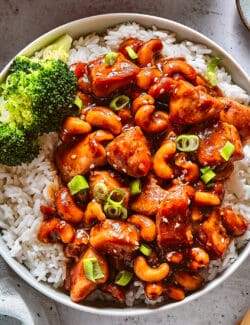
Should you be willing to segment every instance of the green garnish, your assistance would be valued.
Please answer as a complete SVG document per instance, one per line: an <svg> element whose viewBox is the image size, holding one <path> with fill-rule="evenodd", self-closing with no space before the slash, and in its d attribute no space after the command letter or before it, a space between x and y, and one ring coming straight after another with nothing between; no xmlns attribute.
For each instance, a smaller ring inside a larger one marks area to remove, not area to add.
<svg viewBox="0 0 250 325"><path fill-rule="evenodd" d="M112 191L109 195L107 199L107 203L108 203L112 205L117 206L122 205L123 202L125 198L126 194L123 190L117 189L116 189Z"/></svg>
<svg viewBox="0 0 250 325"><path fill-rule="evenodd" d="M205 75L212 86L216 86L217 85L219 80L218 77L215 72L216 69L218 64L222 59L219 57L214 57L210 62L207 67L207 71L206 71Z"/></svg>
<svg viewBox="0 0 250 325"><path fill-rule="evenodd" d="M116 62L118 57L118 53L114 52L108 52L105 56L105 64L111 66Z"/></svg>
<svg viewBox="0 0 250 325"><path fill-rule="evenodd" d="M129 97L125 96L126 95L121 95L116 97L110 102L109 106L112 110L117 111L121 110L123 108L128 105L129 101L130 101Z"/></svg>
<svg viewBox="0 0 250 325"><path fill-rule="evenodd" d="M121 206L121 212L120 216L121 220L126 220L128 216L128 212L126 208L123 206Z"/></svg>
<svg viewBox="0 0 250 325"><path fill-rule="evenodd" d="M178 150L180 151L187 152L191 152L197 150L199 146L199 138L197 135L193 135L183 134L181 135L179 135L176 139L176 145Z"/></svg>
<svg viewBox="0 0 250 325"><path fill-rule="evenodd" d="M139 248L140 252L146 256L150 256L150 255L152 252L152 250L150 246L146 244L141 244Z"/></svg>
<svg viewBox="0 0 250 325"><path fill-rule="evenodd" d="M122 205L114 205L107 202L106 202L104 206L104 213L110 218L115 219L120 217L122 208Z"/></svg>
<svg viewBox="0 0 250 325"><path fill-rule="evenodd" d="M71 195L74 195L81 191L89 188L89 185L85 177L81 175L77 175L72 178L72 179L67 185L70 191Z"/></svg>
<svg viewBox="0 0 250 325"><path fill-rule="evenodd" d="M130 58L133 59L133 60L138 58L138 56L136 52L135 52L131 46L128 46L125 48Z"/></svg>
<svg viewBox="0 0 250 325"><path fill-rule="evenodd" d="M211 168L210 170L209 170L201 176L202 181L206 184L210 182L216 175Z"/></svg>
<svg viewBox="0 0 250 325"><path fill-rule="evenodd" d="M99 182L94 187L93 191L93 195L96 201L100 203L105 202L108 196L108 190L107 186L103 183Z"/></svg>
<svg viewBox="0 0 250 325"><path fill-rule="evenodd" d="M220 153L221 157L226 161L228 161L233 154L235 150L235 147L231 142L227 141L227 142L222 149Z"/></svg>
<svg viewBox="0 0 250 325"><path fill-rule="evenodd" d="M124 286L128 285L131 280L133 276L133 273L126 270L122 270L124 271L120 271L116 277L115 281L115 285L116 284L120 286Z"/></svg>
<svg viewBox="0 0 250 325"><path fill-rule="evenodd" d="M136 195L141 193L141 183L140 179L137 179L133 180L130 184L130 191L131 195Z"/></svg>
<svg viewBox="0 0 250 325"><path fill-rule="evenodd" d="M76 95L74 102L74 103L79 109L80 111L83 105L83 103L81 99L77 96Z"/></svg>
<svg viewBox="0 0 250 325"><path fill-rule="evenodd" d="M104 275L100 266L97 260L98 259L94 257L92 258L85 258L83 261L83 265L85 274L88 279L93 282L96 282L96 280L104 277Z"/></svg>

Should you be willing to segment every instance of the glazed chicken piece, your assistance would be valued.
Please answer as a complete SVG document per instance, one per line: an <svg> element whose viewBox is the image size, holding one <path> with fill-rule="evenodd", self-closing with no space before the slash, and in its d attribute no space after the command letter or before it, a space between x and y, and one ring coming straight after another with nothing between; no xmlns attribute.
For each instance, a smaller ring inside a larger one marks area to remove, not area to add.
<svg viewBox="0 0 250 325"><path fill-rule="evenodd" d="M228 206L220 209L220 213L222 217L223 222L227 230L231 235L235 236L239 236L245 233L246 229L247 231L248 224L245 218L241 215L234 212L230 206Z"/></svg>
<svg viewBox="0 0 250 325"><path fill-rule="evenodd" d="M90 169L97 166L101 166L105 165L107 161L106 156L106 152L103 143L110 141L114 137L109 131L99 130L88 135L73 142L67 143L63 143L58 147L55 155L56 163L60 171L62 177L65 182L69 181L76 175L89 173Z"/></svg>
<svg viewBox="0 0 250 325"><path fill-rule="evenodd" d="M108 278L109 273L108 266L106 259L92 248L90 246L87 250L79 260L72 268L70 272L70 296L73 302L78 302L83 300L93 291L97 288L98 284L102 284L106 282ZM103 275L100 279L98 279L94 282L88 279L86 276L83 265L83 261L88 258L96 258L102 271Z"/></svg>
<svg viewBox="0 0 250 325"><path fill-rule="evenodd" d="M175 185L169 189L167 197L161 202L158 212L156 216L157 240L158 246L161 248L169 247L170 246L187 245L191 244L193 240L189 215L188 216L189 211L188 207L189 203L189 195L184 185Z"/></svg>
<svg viewBox="0 0 250 325"><path fill-rule="evenodd" d="M234 151L229 161L231 162L237 160L239 160L243 158L242 144L237 129L233 125L223 122L219 121L212 124L211 123L206 126L202 125L190 130L190 133L198 135L200 139L200 143L199 147L197 151L197 157L200 164L205 166L207 165L212 166L216 165L217 166L222 165L226 163L225 159L221 155L221 151L227 142L231 142L234 146Z"/></svg>
<svg viewBox="0 0 250 325"><path fill-rule="evenodd" d="M220 119L225 122L229 123L235 126L239 132L242 138L247 140L250 136L250 106L247 106L239 103L231 99L224 97L222 97L218 100L224 105L224 109L221 111L220 115Z"/></svg>
<svg viewBox="0 0 250 325"><path fill-rule="evenodd" d="M88 244L89 240L89 234L86 230L82 228L78 228L76 231L75 236L73 241L67 244L64 251L66 256L69 257L75 258L77 261L83 250L85 250Z"/></svg>
<svg viewBox="0 0 250 325"><path fill-rule="evenodd" d="M202 90L201 87L194 87L193 85L186 81L181 80L177 81L171 78L163 77L150 88L149 94L156 98L160 97L162 95L166 94L170 94L169 109L169 118L171 122L183 125L190 125L200 123L209 119L215 118L219 118L220 111L224 108L222 103Z"/></svg>
<svg viewBox="0 0 250 325"><path fill-rule="evenodd" d="M222 223L222 220L219 209L214 209L211 213L206 221L201 225L199 233L199 237L201 241L206 247L206 249L218 257L221 257L228 247L230 240Z"/></svg>
<svg viewBox="0 0 250 325"><path fill-rule="evenodd" d="M109 193L115 189L120 189L125 192L126 195L123 202L123 206L127 207L130 196L130 192L128 188L123 184L119 181L119 176L114 171L96 170L92 172L91 172L89 177L90 193L90 194L93 200L94 196L94 189L96 184L103 184L107 187L108 193Z"/></svg>
<svg viewBox="0 0 250 325"><path fill-rule="evenodd" d="M101 252L110 254L119 255L124 257L125 255L129 256L138 248L139 244L139 236L135 227L127 222L118 220L106 219L104 222L97 224L91 229L90 236L90 244L96 249Z"/></svg>
<svg viewBox="0 0 250 325"><path fill-rule="evenodd" d="M152 165L152 159L151 154L148 147L147 141L142 132L140 127L133 127L123 132L118 136L114 140L108 144L107 149L107 159L109 164L113 167L120 172L122 172L134 177L141 177L147 175Z"/></svg>
<svg viewBox="0 0 250 325"><path fill-rule="evenodd" d="M97 58L97 59L89 63L88 66L89 76L91 81L92 87L92 92L97 96L102 97L106 97L111 94L115 90L128 85L134 78L140 69L133 63L125 58L125 57L122 53L118 53L118 57L114 64L108 66L105 62L105 55Z"/></svg>
<svg viewBox="0 0 250 325"><path fill-rule="evenodd" d="M146 179L143 185L142 189L141 194L138 195L131 204L131 209L136 212L143 215L152 216L156 215L157 212L160 204L162 200L164 200L167 196L168 192L162 188L157 184L157 181L153 175L149 175Z"/></svg>

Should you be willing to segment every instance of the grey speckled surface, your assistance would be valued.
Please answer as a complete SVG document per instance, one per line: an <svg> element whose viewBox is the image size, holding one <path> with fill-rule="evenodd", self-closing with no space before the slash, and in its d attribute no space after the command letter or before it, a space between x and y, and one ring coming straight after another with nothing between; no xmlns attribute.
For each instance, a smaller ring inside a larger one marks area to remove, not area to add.
<svg viewBox="0 0 250 325"><path fill-rule="evenodd" d="M61 24L79 18L97 14L114 12L133 12L157 15L174 20L196 29L215 41L231 54L250 75L250 63L249 59L250 47L250 33L243 25L239 17L233 0L156 0L152 1L113 0L106 1L94 0L89 1L76 0L0 0L0 45L0 69L22 48L36 37ZM250 304L250 258L248 258L240 268L227 281L207 295L192 303L165 313L158 313L143 317L116 318L91 315L72 310L61 305L57 305L62 325L72 324L77 325L82 324L86 325L102 323L102 325L123 325L128 324L149 325L153 324L184 325L213 325L217 324L234 325L244 313ZM6 318L0 316L0 324L17 324L12 321L8 322Z"/></svg>

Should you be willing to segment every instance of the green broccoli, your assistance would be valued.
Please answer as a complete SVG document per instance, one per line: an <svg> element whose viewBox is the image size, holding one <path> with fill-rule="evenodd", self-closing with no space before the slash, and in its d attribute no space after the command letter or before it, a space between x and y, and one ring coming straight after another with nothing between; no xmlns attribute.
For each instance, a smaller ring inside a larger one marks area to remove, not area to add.
<svg viewBox="0 0 250 325"><path fill-rule="evenodd" d="M62 55L65 59L72 40L70 36L65 35L54 43L49 45L48 50L44 49L43 52L47 56L40 59L21 56L15 58L9 69L9 74L4 82L0 83L0 163L8 165L18 165L24 162L29 162L36 157L39 151L39 147L37 139L40 134L47 132L58 131L63 119L67 116L75 113L75 108L74 101L77 90L77 79L66 63L59 59L48 57L51 55Z"/></svg>
<svg viewBox="0 0 250 325"><path fill-rule="evenodd" d="M39 146L37 140L29 137L22 131L17 128L14 123L0 123L0 153L1 151L0 159L0 163L12 166L19 165L23 162L30 162L38 155L39 151Z"/></svg>

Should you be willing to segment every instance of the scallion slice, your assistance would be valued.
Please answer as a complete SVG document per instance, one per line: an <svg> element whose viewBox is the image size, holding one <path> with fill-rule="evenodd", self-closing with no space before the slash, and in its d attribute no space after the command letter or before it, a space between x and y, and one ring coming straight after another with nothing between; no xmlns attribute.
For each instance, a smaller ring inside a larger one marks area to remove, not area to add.
<svg viewBox="0 0 250 325"><path fill-rule="evenodd" d="M79 109L80 110L82 108L83 104L82 100L77 96L76 95L74 102L74 103Z"/></svg>
<svg viewBox="0 0 250 325"><path fill-rule="evenodd" d="M109 106L112 110L117 111L121 110L123 108L128 105L128 104L130 100L130 98L124 95L121 95L116 97L110 102Z"/></svg>
<svg viewBox="0 0 250 325"><path fill-rule="evenodd" d="M209 63L207 67L207 71L206 71L205 75L207 78L209 82L212 86L216 86L218 83L218 77L215 72L216 69L218 64L221 60L221 58L219 57L214 57Z"/></svg>
<svg viewBox="0 0 250 325"><path fill-rule="evenodd" d="M67 185L70 191L71 195L74 195L81 191L89 188L89 185L85 177L81 175L75 175Z"/></svg>
<svg viewBox="0 0 250 325"><path fill-rule="evenodd" d="M216 175L211 168L210 170L209 170L201 176L202 181L206 184L210 182Z"/></svg>
<svg viewBox="0 0 250 325"><path fill-rule="evenodd" d="M118 204L118 206L122 204L125 198L126 194L123 190L119 189L114 189L109 195L107 199L107 203L111 204L112 205L117 206Z"/></svg>
<svg viewBox="0 0 250 325"><path fill-rule="evenodd" d="M179 135L176 139L176 145L178 150L180 151L187 152L191 152L197 150L199 146L199 138L197 135L181 134L183 135Z"/></svg>
<svg viewBox="0 0 250 325"><path fill-rule="evenodd" d="M135 52L131 46L128 46L125 48L130 58L133 59L133 60L138 58L138 56L136 52Z"/></svg>
<svg viewBox="0 0 250 325"><path fill-rule="evenodd" d="M119 218L121 214L122 209L122 205L114 205L107 202L106 202L104 206L104 212L107 216L108 217L114 219Z"/></svg>
<svg viewBox="0 0 250 325"><path fill-rule="evenodd" d="M126 208L123 206L121 206L121 212L120 216L121 220L126 220L128 216L128 212Z"/></svg>
<svg viewBox="0 0 250 325"><path fill-rule="evenodd" d="M150 246L146 244L141 244L139 248L140 252L146 256L150 256L150 255L152 252L152 250Z"/></svg>
<svg viewBox="0 0 250 325"><path fill-rule="evenodd" d="M100 183L95 184L93 191L93 195L96 201L100 203L105 202L108 196L108 192L109 192L107 187L104 183L98 182Z"/></svg>
<svg viewBox="0 0 250 325"><path fill-rule="evenodd" d="M133 277L133 273L126 270L124 270L119 272L115 279L115 284L119 285L120 286L124 286L128 285L132 278Z"/></svg>
<svg viewBox="0 0 250 325"><path fill-rule="evenodd" d="M233 154L235 150L235 147L231 142L227 141L227 142L222 149L220 153L221 157L226 161L228 161Z"/></svg>
<svg viewBox="0 0 250 325"><path fill-rule="evenodd" d="M105 64L111 66L116 62L118 57L118 53L114 52L108 52L105 56Z"/></svg>
<svg viewBox="0 0 250 325"><path fill-rule="evenodd" d="M94 257L92 258L85 258L83 261L83 265L85 274L88 279L93 282L96 282L96 280L104 277L104 275L100 266L96 258Z"/></svg>
<svg viewBox="0 0 250 325"><path fill-rule="evenodd" d="M131 195L136 195L141 193L141 183L140 179L137 179L133 180L130 184L130 191Z"/></svg>

